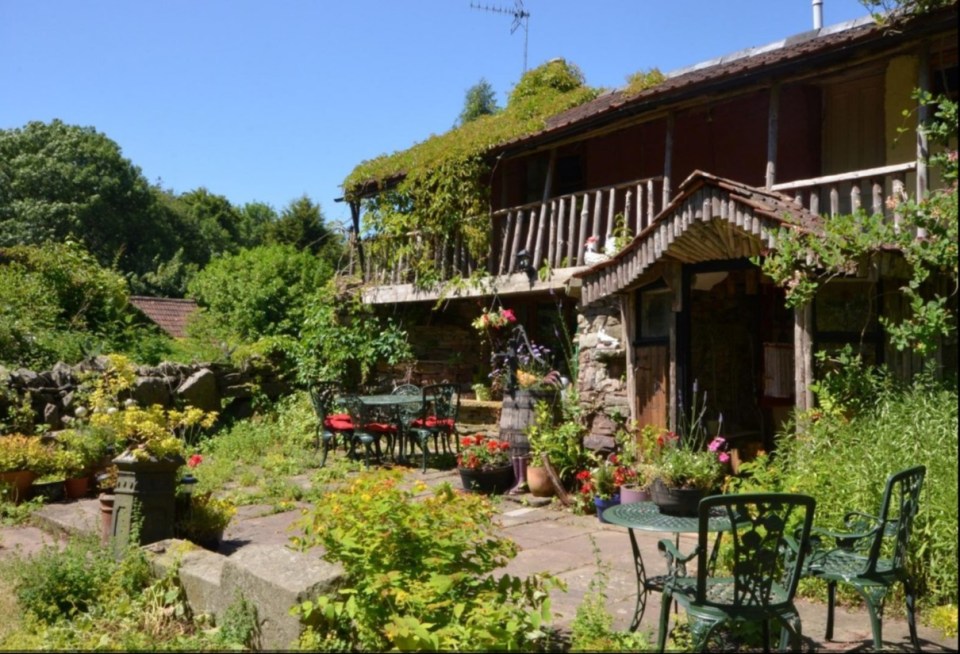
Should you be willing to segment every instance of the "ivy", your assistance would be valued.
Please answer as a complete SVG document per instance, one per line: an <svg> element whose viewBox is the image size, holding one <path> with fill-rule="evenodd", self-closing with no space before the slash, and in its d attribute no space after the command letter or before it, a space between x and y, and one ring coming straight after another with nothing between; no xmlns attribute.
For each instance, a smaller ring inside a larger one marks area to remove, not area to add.
<svg viewBox="0 0 960 654"><path fill-rule="evenodd" d="M595 98L599 91L585 85L582 72L560 58L528 71L512 91L507 106L501 113L481 116L440 135L434 135L406 150L368 160L357 166L343 182L347 199L358 200L372 187L382 192L364 202L364 231L383 235L379 243L369 243L370 254L390 263L402 260L413 269L419 285L439 281L436 255L445 238L460 238L468 253L481 261L489 252L489 183L493 168L486 155L496 146L543 129L549 117ZM415 231L418 238L407 238Z"/></svg>

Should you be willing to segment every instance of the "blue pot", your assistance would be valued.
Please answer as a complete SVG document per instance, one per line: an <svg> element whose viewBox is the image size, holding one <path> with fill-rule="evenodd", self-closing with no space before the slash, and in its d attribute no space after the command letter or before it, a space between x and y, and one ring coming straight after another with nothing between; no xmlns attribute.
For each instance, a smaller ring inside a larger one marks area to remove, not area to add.
<svg viewBox="0 0 960 654"><path fill-rule="evenodd" d="M594 502L596 509L596 511L599 521L603 523L608 523L608 521L603 518L603 511L612 506L620 504L620 494L615 494L609 499L602 499L598 497L594 498Z"/></svg>

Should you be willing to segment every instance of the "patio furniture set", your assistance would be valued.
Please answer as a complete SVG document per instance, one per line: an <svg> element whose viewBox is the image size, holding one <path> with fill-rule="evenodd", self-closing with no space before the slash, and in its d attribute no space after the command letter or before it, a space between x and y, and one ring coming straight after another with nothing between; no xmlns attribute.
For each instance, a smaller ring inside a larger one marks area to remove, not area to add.
<svg viewBox="0 0 960 654"><path fill-rule="evenodd" d="M397 386L389 393L356 394L344 393L339 383L324 381L313 384L308 391L318 420L315 445L323 448L321 466L325 465L329 451L339 445L345 448L351 457L357 456L358 444L363 450L365 465L369 467L371 458L406 462L420 450L422 469L425 472L431 439L435 452L449 452L460 445L456 439L456 423L459 411L459 395L456 385L446 382L419 387L411 384Z"/></svg>
<svg viewBox="0 0 960 654"><path fill-rule="evenodd" d="M658 650L664 652L671 604L683 605L690 621L693 651L704 651L710 636L724 623L749 622L761 625L765 652L769 647L769 624L775 620L781 625L780 649L801 650L801 624L793 599L801 577L819 578L828 584L826 640L832 639L837 584L849 584L864 598L871 621L874 648L882 651L882 618L885 599L891 588L898 582L904 586L910 640L915 649L920 652L915 613L915 588L905 564L912 524L919 507L919 496L926 470L921 465L895 473L888 478L877 515L849 511L844 518L848 531L840 532L813 527L815 500L810 496L780 493L714 495L701 500L697 517L663 515L652 502L621 504L604 510L605 521L628 528L637 579L637 601L630 629L638 628L650 592L662 592L661 612L658 627ZM667 573L649 576L636 540L635 531L674 533L675 539L661 539L657 545L666 558ZM731 558L724 567L731 572L716 574L718 546L724 535L732 539ZM691 553L682 553L679 548L680 533L697 533L697 545ZM688 574L687 565L695 561L696 571Z"/></svg>

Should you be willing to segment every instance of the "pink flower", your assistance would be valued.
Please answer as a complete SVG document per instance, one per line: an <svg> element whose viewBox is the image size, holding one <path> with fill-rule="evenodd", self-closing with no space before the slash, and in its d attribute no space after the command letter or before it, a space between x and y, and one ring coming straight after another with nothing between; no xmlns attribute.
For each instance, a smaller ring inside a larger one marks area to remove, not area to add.
<svg viewBox="0 0 960 654"><path fill-rule="evenodd" d="M199 454L194 454L188 459L187 464L189 468L195 468L202 463L203 457Z"/></svg>
<svg viewBox="0 0 960 654"><path fill-rule="evenodd" d="M514 312L510 309L503 309L501 312L502 317L509 323L516 322L516 318Z"/></svg>
<svg viewBox="0 0 960 654"><path fill-rule="evenodd" d="M721 452L718 456L718 460L722 463L728 463L730 460L730 456L729 454L725 452Z"/></svg>
<svg viewBox="0 0 960 654"><path fill-rule="evenodd" d="M711 452L716 452L722 448L726 445L726 441L722 436L717 436L709 443L708 448Z"/></svg>

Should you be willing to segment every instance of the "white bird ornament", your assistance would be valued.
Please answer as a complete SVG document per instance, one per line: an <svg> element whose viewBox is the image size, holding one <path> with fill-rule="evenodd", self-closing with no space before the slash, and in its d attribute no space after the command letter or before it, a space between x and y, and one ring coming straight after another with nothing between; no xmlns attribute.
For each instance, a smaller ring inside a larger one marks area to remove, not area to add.
<svg viewBox="0 0 960 654"><path fill-rule="evenodd" d="M585 242L584 262L589 266L591 266L610 259L613 254L609 252L612 239L608 239L607 245L604 253L597 252L597 248L598 236L590 236Z"/></svg>

